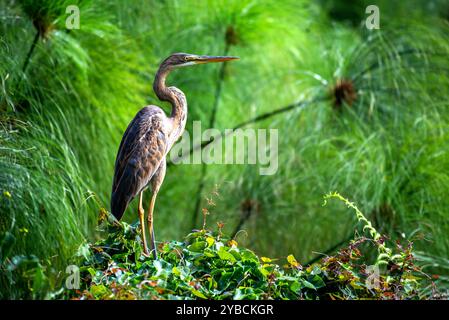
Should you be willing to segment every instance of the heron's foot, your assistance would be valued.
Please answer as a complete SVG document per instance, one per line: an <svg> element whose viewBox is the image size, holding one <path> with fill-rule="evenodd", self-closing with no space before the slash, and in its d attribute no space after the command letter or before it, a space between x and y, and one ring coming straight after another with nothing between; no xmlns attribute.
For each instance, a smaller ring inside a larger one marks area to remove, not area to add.
<svg viewBox="0 0 449 320"><path fill-rule="evenodd" d="M157 252L156 240L155 239L154 232L152 232L150 233L151 241L151 251L150 251L152 254L154 259L157 260L158 257Z"/></svg>
<svg viewBox="0 0 449 320"><path fill-rule="evenodd" d="M150 251L149 253L148 248L145 242L143 241L142 240L143 252L142 250L142 255L143 255L148 258L150 257Z"/></svg>
<svg viewBox="0 0 449 320"><path fill-rule="evenodd" d="M158 256L156 248L153 248L151 251L151 253L153 257L154 260L157 260L158 258Z"/></svg>

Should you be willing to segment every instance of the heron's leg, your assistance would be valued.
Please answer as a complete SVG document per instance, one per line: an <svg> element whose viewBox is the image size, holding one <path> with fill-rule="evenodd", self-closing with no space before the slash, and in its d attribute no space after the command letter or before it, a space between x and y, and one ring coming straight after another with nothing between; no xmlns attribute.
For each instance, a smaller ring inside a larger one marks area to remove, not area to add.
<svg viewBox="0 0 449 320"><path fill-rule="evenodd" d="M145 232L144 215L144 211L142 203L143 193L142 191L139 196L139 201L138 212L141 230L141 234L143 245L144 250L144 254L147 255L149 254L148 251L146 240Z"/></svg>
<svg viewBox="0 0 449 320"><path fill-rule="evenodd" d="M157 192L153 192L151 199L148 216L148 227L150 236L151 246L151 250L155 259L157 259L157 252L156 248L154 231L153 220L153 215L154 207L157 195Z"/></svg>
<svg viewBox="0 0 449 320"><path fill-rule="evenodd" d="M157 251L156 247L154 231L153 222L153 214L156 198L161 185L164 179L166 170L166 162L164 158L159 166L158 170L156 171L151 180L152 192L151 202L150 203L148 217L148 227L150 235L150 240L154 258L157 259Z"/></svg>

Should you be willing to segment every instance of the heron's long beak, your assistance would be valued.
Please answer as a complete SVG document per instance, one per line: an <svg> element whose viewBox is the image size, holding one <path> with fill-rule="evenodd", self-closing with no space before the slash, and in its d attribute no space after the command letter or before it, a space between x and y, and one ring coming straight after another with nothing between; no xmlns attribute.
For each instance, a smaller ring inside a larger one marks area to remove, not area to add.
<svg viewBox="0 0 449 320"><path fill-rule="evenodd" d="M239 59L239 57L233 56L197 56L196 58L195 56L194 63L197 64L212 63L217 62L224 62L228 61L235 60Z"/></svg>

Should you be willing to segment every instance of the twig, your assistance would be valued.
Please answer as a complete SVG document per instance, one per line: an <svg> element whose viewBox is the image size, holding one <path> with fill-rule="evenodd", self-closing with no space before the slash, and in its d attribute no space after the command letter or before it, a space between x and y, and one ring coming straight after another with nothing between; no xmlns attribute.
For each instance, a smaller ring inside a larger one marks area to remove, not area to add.
<svg viewBox="0 0 449 320"><path fill-rule="evenodd" d="M348 242L353 238L353 234L351 234L351 235L344 239L339 242L331 247L327 249L322 253L321 253L306 263L305 265L310 265L320 260L323 256L327 256L334 251L339 248L344 244Z"/></svg>
<svg viewBox="0 0 449 320"><path fill-rule="evenodd" d="M40 37L40 33L38 29L34 38L30 48L28 52L22 68L22 72L25 73L31 59L31 57L35 49L37 43Z"/></svg>

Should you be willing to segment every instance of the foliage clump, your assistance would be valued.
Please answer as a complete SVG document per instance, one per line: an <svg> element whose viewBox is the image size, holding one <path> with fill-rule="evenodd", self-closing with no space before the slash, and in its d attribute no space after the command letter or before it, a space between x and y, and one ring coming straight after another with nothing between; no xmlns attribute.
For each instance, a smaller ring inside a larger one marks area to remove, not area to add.
<svg viewBox="0 0 449 320"><path fill-rule="evenodd" d="M223 225L219 222L217 231L203 230L195 230L186 236L184 241L171 241L158 244L158 260L143 255L137 225L107 225L107 237L93 244L82 245L78 253L82 257L81 278L82 282L80 290L68 290L64 292L65 297L75 299L279 299L288 300L305 299L309 300L324 299L416 299L420 298L418 291L422 278L419 268L414 265L411 242L406 246L397 244L394 249L386 248L385 237L380 237L359 210L354 206L358 218L366 223L367 236L358 236L345 247L332 256L326 256L318 262L307 266L301 265L292 254L280 260L257 256L253 251L239 246L236 240L226 237L222 232ZM370 248L376 248L378 253L376 261L373 265L368 265ZM354 205L337 194L330 194L325 198L340 197L349 207Z"/></svg>

